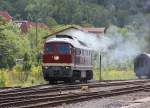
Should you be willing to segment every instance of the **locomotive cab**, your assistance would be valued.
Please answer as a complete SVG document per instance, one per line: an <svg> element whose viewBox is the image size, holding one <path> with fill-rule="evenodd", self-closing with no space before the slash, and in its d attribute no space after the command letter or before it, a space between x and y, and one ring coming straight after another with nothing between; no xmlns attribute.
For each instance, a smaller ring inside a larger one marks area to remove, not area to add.
<svg viewBox="0 0 150 108"><path fill-rule="evenodd" d="M73 58L74 53L73 46L71 44L62 42L48 42L50 43L46 43L44 49L43 62L43 66L44 78L48 81L53 82L59 80L63 80L63 82L65 78L70 77L72 76L71 67L72 67L74 58Z"/></svg>
<svg viewBox="0 0 150 108"><path fill-rule="evenodd" d="M53 42L49 43L46 43L45 45L43 59L43 63L71 63L72 61L72 55L74 51L73 52L73 47L72 45L68 43L58 42Z"/></svg>

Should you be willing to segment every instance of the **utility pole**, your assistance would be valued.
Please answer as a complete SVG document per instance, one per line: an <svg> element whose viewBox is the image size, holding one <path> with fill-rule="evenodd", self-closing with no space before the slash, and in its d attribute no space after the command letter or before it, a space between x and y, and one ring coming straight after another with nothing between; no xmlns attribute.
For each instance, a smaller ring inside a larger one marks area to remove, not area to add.
<svg viewBox="0 0 150 108"><path fill-rule="evenodd" d="M150 29L149 32L149 43L148 50L149 52L147 53L150 53ZM150 27L150 24L149 25Z"/></svg>
<svg viewBox="0 0 150 108"><path fill-rule="evenodd" d="M102 65L101 60L102 62L101 52L99 55L99 81L103 80L102 79Z"/></svg>
<svg viewBox="0 0 150 108"><path fill-rule="evenodd" d="M37 17L33 15L33 16L29 14L28 19L29 17L30 21L35 21L35 47L39 46L38 45L38 18Z"/></svg>
<svg viewBox="0 0 150 108"><path fill-rule="evenodd" d="M35 41L36 43L35 44L37 48L38 45L38 30L37 32L38 27L37 20L36 21L36 37Z"/></svg>

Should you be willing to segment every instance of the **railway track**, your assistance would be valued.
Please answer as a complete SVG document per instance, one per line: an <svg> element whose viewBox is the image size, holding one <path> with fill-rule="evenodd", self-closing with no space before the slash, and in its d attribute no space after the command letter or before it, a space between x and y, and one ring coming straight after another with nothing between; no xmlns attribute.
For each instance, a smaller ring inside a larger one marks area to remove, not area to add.
<svg viewBox="0 0 150 108"><path fill-rule="evenodd" d="M27 107L31 107L35 106L36 107L40 107L53 106L60 105L63 103L67 103L77 101L89 99L93 97L94 98L110 96L119 94L120 93L126 93L143 90L148 90L150 85L143 85L145 84L149 82L150 82L150 80L134 80L129 81L124 81L106 82L100 82L85 84L70 85L66 85L56 86L38 89L35 87L31 88L13 90L8 92L8 91L3 93L2 91L0 94L0 107L4 108L13 107L23 107L23 108L27 106ZM79 93L71 92L61 94L60 90L61 91L77 90L81 88L81 86L87 86L90 88L104 87L113 86L123 86L124 84L124 87L122 88L117 88L105 91L96 91L84 93L80 92ZM16 91L18 92L13 92ZM129 86L130 84L130 88Z"/></svg>
<svg viewBox="0 0 150 108"><path fill-rule="evenodd" d="M39 86L35 87L31 87L25 88L16 89L12 90L14 89L8 91L4 91L0 92L0 100L4 100L4 98L11 98L15 96L15 97L20 96L27 96L33 94L41 94L46 93L44 94L49 93L57 93L61 91L72 90L76 90L81 88L81 86L88 86L90 88L102 87L111 86L126 85L135 83L133 84L142 84L150 81L150 80L132 80L130 81L122 81L106 82L97 82L85 84L68 85L60 85L52 86L42 87L41 85L41 89Z"/></svg>
<svg viewBox="0 0 150 108"><path fill-rule="evenodd" d="M34 98L23 100L19 100L12 102L1 103L0 106L1 107L3 108L8 107L6 108L10 107L27 108L36 108L51 107L61 105L64 103L68 104L69 103L79 102L92 99L100 98L104 97L113 96L129 93L134 92L141 91L149 89L150 85L132 85L128 86L130 85L126 86L128 85L125 86L120 88L116 88L105 91L99 91L79 93L72 93L60 94L48 96L49 95L41 96Z"/></svg>
<svg viewBox="0 0 150 108"><path fill-rule="evenodd" d="M66 86L66 84L60 83L58 84L50 86L51 85L47 84L37 85L29 87L22 87L24 88L20 87L4 87L0 88L0 95L1 93L5 93L10 92L8 93L12 92L27 91L31 89L35 89L40 88L38 89L43 88L47 87L45 88L49 87L47 88L51 87L57 87L58 88L60 86L64 86L65 85ZM107 82L123 82L127 80L103 80L101 81L97 81L87 82L90 83L95 83L104 82L102 83ZM78 85L82 84L78 82L76 83L68 83L67 85ZM131 79L130 81L138 81L140 80ZM86 84L88 83L83 83ZM140 81L141 82L141 79Z"/></svg>

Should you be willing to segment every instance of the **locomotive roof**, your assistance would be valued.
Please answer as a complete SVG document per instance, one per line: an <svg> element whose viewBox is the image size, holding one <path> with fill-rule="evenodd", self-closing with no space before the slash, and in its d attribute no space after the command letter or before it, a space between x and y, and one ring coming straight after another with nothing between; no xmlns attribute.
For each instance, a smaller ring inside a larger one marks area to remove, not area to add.
<svg viewBox="0 0 150 108"><path fill-rule="evenodd" d="M85 43L73 37L68 38L70 37L69 36L67 37L58 37L54 36L49 38L46 40L46 43L55 42L63 42L68 43L72 45L77 48L80 48L90 50L90 48L85 44L83 44Z"/></svg>
<svg viewBox="0 0 150 108"><path fill-rule="evenodd" d="M143 53L146 55L150 58L150 54L147 53Z"/></svg>
<svg viewBox="0 0 150 108"><path fill-rule="evenodd" d="M138 54L137 58L145 56L143 57L147 57L150 58L150 54L146 53L143 53L139 55Z"/></svg>

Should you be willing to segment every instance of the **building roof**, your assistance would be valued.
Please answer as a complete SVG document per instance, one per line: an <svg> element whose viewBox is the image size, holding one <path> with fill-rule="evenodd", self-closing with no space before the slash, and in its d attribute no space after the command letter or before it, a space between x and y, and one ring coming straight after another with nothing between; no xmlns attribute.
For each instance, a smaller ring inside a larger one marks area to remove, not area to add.
<svg viewBox="0 0 150 108"><path fill-rule="evenodd" d="M13 21L16 23L21 23L19 24L25 23L30 27L36 27L36 22L32 22L27 20L21 20L19 21ZM37 25L38 27L43 28L47 28L48 30L48 26L45 24L43 23L39 23L38 21Z"/></svg>
<svg viewBox="0 0 150 108"><path fill-rule="evenodd" d="M11 19L14 17L10 16L10 14L6 11L0 11L0 16L1 16L7 21L13 20Z"/></svg>
<svg viewBox="0 0 150 108"><path fill-rule="evenodd" d="M29 32L28 31L28 29L32 27L36 27L36 23L34 22L29 21L25 20L21 20L19 21L14 21L20 28L23 33ZM37 27L40 28L49 29L47 25L43 23L37 23Z"/></svg>
<svg viewBox="0 0 150 108"><path fill-rule="evenodd" d="M48 37L59 33L72 28L77 29L81 31L92 33L104 33L105 29L106 28L82 28L81 26L75 25L69 25L65 26L62 26L54 30L52 28L51 32L53 32L47 36L43 37L46 38Z"/></svg>
<svg viewBox="0 0 150 108"><path fill-rule="evenodd" d="M83 28L85 31L93 33L104 33L105 29L106 28Z"/></svg>

